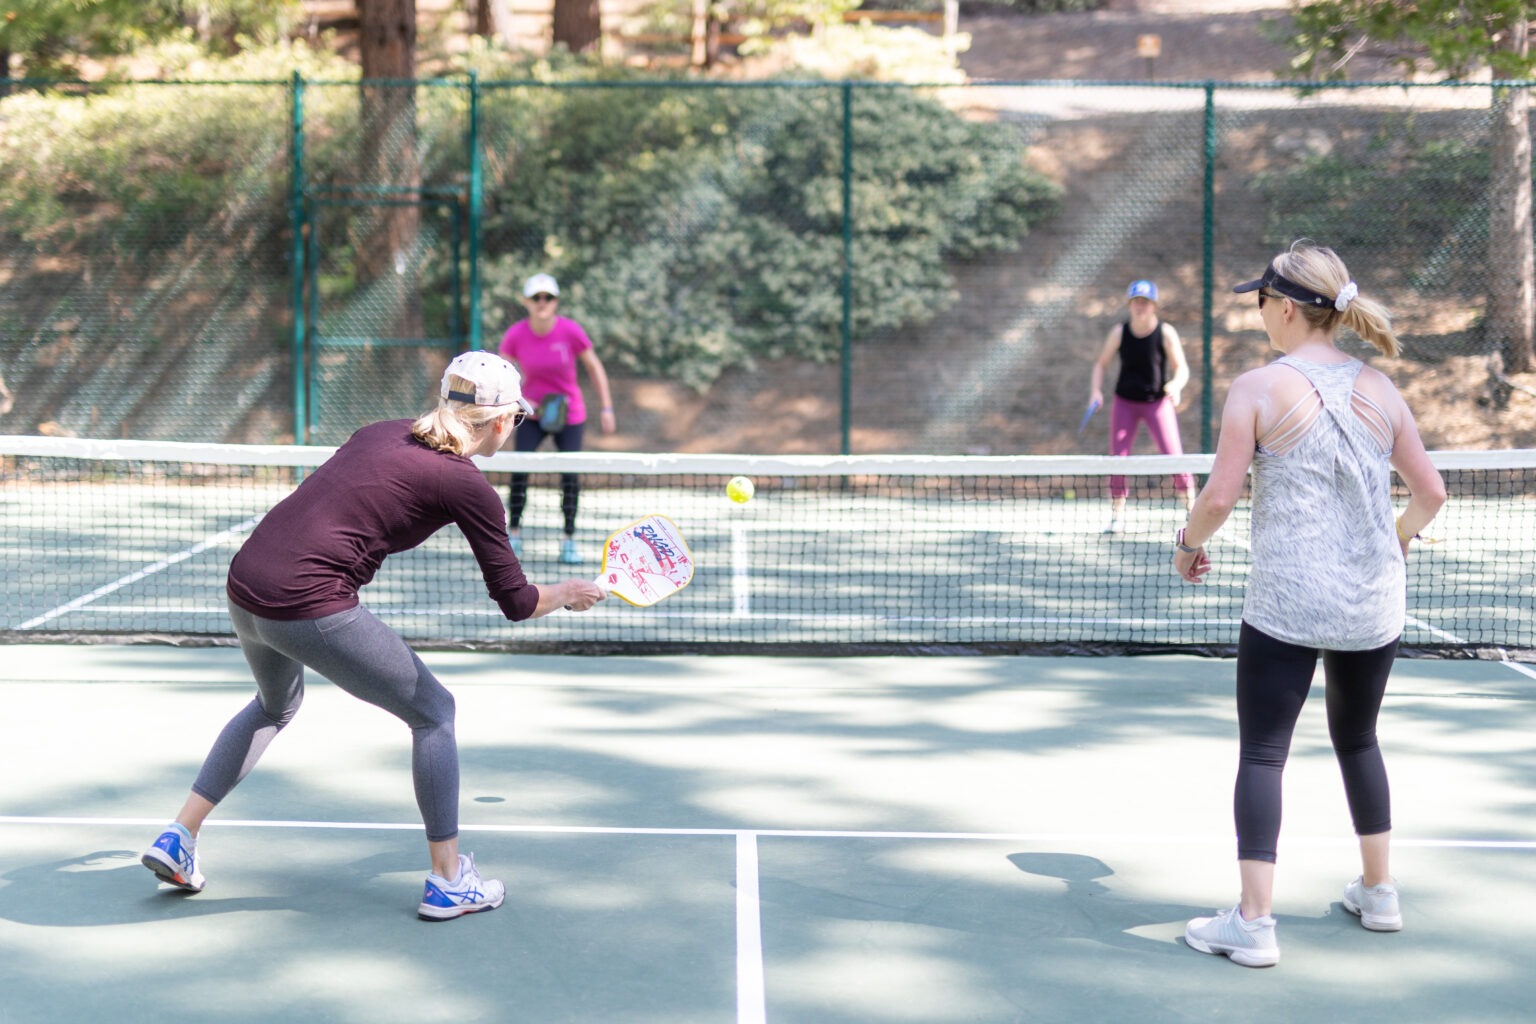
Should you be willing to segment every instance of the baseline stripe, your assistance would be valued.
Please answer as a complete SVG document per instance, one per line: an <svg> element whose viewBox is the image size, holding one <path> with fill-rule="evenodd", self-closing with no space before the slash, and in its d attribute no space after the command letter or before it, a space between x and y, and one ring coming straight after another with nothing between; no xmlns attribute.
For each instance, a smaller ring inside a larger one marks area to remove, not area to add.
<svg viewBox="0 0 1536 1024"><path fill-rule="evenodd" d="M550 825L460 825L460 831L493 834L651 835L689 837L722 837L864 839L899 840L1040 842L1094 842L1165 846L1176 845L1231 844L1234 836L1218 834L1178 835L1078 832L1045 832L1025 833L700 828ZM204 823L207 828L281 828L325 830L424 831L421 822L343 822L288 820L214 820ZM0 816L0 825L59 825L105 827L130 826L164 826L166 817L6 816ZM1393 836L1394 847L1536 850L1536 839L1477 839L1464 837L1408 838ZM1287 836L1287 844L1356 847L1358 839L1352 836Z"/></svg>
<svg viewBox="0 0 1536 1024"><path fill-rule="evenodd" d="M42 614L12 627L18 630L31 629L84 606L138 581L249 531L262 517L261 513L237 525L210 536L188 548L162 559Z"/></svg>

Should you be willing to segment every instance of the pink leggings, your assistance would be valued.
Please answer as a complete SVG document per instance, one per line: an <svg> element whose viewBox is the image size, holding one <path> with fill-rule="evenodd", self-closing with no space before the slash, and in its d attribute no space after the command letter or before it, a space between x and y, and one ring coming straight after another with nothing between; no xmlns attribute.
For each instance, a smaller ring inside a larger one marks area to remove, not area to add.
<svg viewBox="0 0 1536 1024"><path fill-rule="evenodd" d="M1138 424L1145 423L1152 439L1162 454L1183 455L1175 408L1168 396L1152 402L1131 401L1116 395L1112 398L1110 433L1110 455L1125 456L1131 454ZM1118 499L1127 497L1129 490L1125 476L1111 476L1109 480L1111 498ZM1192 474L1180 473L1172 476L1176 490L1187 493L1194 487Z"/></svg>

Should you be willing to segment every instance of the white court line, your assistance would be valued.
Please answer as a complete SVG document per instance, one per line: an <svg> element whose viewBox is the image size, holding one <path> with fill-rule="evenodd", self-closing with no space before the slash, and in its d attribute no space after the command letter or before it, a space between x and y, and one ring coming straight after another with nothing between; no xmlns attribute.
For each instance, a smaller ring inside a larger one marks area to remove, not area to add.
<svg viewBox="0 0 1536 1024"><path fill-rule="evenodd" d="M1234 840L1230 834L1204 833L1191 835L1099 832L1051 832L1017 833L738 828L545 825L460 825L460 831L489 834L646 835L688 837L744 837L879 840L1046 842L1103 843L1162 846L1228 844ZM424 831L421 822L350 822L294 820L212 819L204 827L331 830ZM0 825L111 826L164 826L165 817L0 816ZM1536 840L1475 839L1462 837L1406 838L1393 835L1392 845L1421 848L1536 850ZM1287 836L1287 844L1355 847L1359 842L1355 836Z"/></svg>
<svg viewBox="0 0 1536 1024"><path fill-rule="evenodd" d="M1469 641L1454 634L1441 629L1411 614L1405 616L1407 623L1424 630L1441 639L1452 643L1465 644Z"/></svg>
<svg viewBox="0 0 1536 1024"><path fill-rule="evenodd" d="M258 514L235 526L219 532L188 548L167 557L74 599L13 627L17 630L31 629L91 603L103 597L237 536L249 531L262 518L262 514Z"/></svg>
<svg viewBox="0 0 1536 1024"><path fill-rule="evenodd" d="M737 944L737 990L738 1024L763 1024L766 1020L766 996L759 893L759 876L756 833L742 832L736 836L736 922Z"/></svg>
<svg viewBox="0 0 1536 1024"><path fill-rule="evenodd" d="M762 941L758 837L795 838L1004 841L1017 843L1102 842L1150 846L1231 844L1233 837L1211 834L1196 836L1154 836L1130 834L1062 833L973 833L752 829L505 825L501 826L461 826L461 831L486 833L696 836L731 836L735 838L737 1024L766 1024L766 984ZM213 820L204 825L226 828L275 828L357 830L423 831L420 823L227 820ZM123 818L0 816L0 825L61 825L161 827L165 818ZM1394 847L1536 851L1536 841L1393 838ZM1289 845L1353 847L1358 840L1347 837L1287 837Z"/></svg>
<svg viewBox="0 0 1536 1024"><path fill-rule="evenodd" d="M1465 645L1470 641L1454 634L1440 629L1410 614L1406 620L1415 626L1426 630L1448 642ZM1500 656L1500 663L1510 669L1531 678L1536 678L1536 671L1527 666L1512 660L1503 648L1496 648Z"/></svg>
<svg viewBox="0 0 1536 1024"><path fill-rule="evenodd" d="M1527 665L1512 660L1508 657L1507 652L1500 650L1501 662L1505 667L1531 678L1536 679L1536 670Z"/></svg>
<svg viewBox="0 0 1536 1024"><path fill-rule="evenodd" d="M1455 634L1439 628L1411 613L1405 613L1405 623L1426 631L1447 642L1466 646L1470 641ZM1536 678L1536 671L1511 659L1503 648L1496 648L1500 656L1500 663L1514 671L1532 678ZM1240 536L1236 538L1236 544L1252 552L1249 540L1245 537Z"/></svg>

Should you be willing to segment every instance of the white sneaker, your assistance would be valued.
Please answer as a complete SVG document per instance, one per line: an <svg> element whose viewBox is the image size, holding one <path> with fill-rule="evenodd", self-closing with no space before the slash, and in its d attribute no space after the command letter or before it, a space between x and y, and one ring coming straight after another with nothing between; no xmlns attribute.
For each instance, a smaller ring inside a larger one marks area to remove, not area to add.
<svg viewBox="0 0 1536 1024"><path fill-rule="evenodd" d="M506 888L499 880L481 880L471 855L460 853L459 858L459 877L452 882L432 872L427 876L423 898L418 908L419 917L429 920L447 920L475 912L495 909L503 903Z"/></svg>
<svg viewBox="0 0 1536 1024"><path fill-rule="evenodd" d="M1103 531L1104 534L1117 534L1121 532L1122 528L1120 521L1116 518L1112 518Z"/></svg>
<svg viewBox="0 0 1536 1024"><path fill-rule="evenodd" d="M1250 967L1264 967L1276 965L1281 957L1276 938L1276 926L1273 916L1266 915L1253 921L1243 920L1239 905L1211 917L1195 918L1188 923L1185 934L1186 942L1191 948L1204 953L1227 956L1235 963Z"/></svg>
<svg viewBox="0 0 1536 1024"><path fill-rule="evenodd" d="M1391 882L1369 887L1365 886L1361 875L1345 887L1342 901L1345 909L1359 917L1364 928L1375 931L1399 931L1402 927L1402 920L1397 889Z"/></svg>

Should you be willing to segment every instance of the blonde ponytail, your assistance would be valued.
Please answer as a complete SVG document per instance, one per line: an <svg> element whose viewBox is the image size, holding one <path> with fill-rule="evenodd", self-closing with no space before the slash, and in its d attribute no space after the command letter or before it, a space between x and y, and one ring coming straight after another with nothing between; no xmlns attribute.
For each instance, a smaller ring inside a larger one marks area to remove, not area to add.
<svg viewBox="0 0 1536 1024"><path fill-rule="evenodd" d="M477 443L476 432L488 424L506 416L515 415L516 410L503 406L485 406L455 400L439 398L436 407L419 417L412 425L412 435L419 441L436 450L465 456ZM474 382L450 373L447 379L450 391L474 394L476 386Z"/></svg>
<svg viewBox="0 0 1536 1024"><path fill-rule="evenodd" d="M1297 307L1314 328L1331 332L1341 325L1349 328L1384 355L1397 356L1402 348L1392 328L1390 312L1380 303L1359 295L1356 289L1349 289L1350 295L1342 311L1334 305L1313 306L1302 303ZM1323 296L1342 296L1353 282L1341 258L1333 250L1299 239L1289 251L1274 258L1274 268L1285 278Z"/></svg>

